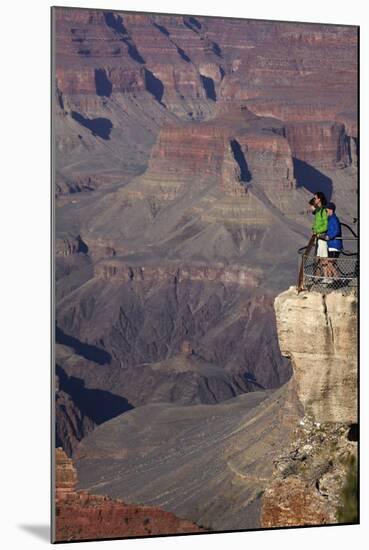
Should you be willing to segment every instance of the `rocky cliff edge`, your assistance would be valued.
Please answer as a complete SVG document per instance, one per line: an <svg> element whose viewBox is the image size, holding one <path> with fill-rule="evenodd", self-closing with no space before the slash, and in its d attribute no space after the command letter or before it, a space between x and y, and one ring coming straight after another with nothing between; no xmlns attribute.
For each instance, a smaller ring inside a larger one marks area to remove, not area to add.
<svg viewBox="0 0 369 550"><path fill-rule="evenodd" d="M263 528L346 523L357 523L358 496L357 481L357 443L358 437L357 420L357 296L333 292L326 295L314 292L297 293L296 288L292 287L275 298L275 308L279 341L281 353L291 358L296 391L305 411L295 430L292 443L278 459L274 460L274 475L263 496L260 523Z"/></svg>
<svg viewBox="0 0 369 550"><path fill-rule="evenodd" d="M279 342L282 354L291 360L299 398L304 407L306 413L311 415L317 422L330 422L357 423L357 295L343 295L339 292L332 292L326 295L315 292L304 292L298 294L295 287L290 288L275 298L275 309Z"/></svg>

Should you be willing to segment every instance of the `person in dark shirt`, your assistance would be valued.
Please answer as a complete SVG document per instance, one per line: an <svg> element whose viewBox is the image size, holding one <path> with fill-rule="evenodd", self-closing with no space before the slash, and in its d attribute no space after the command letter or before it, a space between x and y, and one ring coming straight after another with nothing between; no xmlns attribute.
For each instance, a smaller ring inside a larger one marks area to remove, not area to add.
<svg viewBox="0 0 369 550"><path fill-rule="evenodd" d="M327 277L332 278L338 278L338 273L336 263L332 258L338 258L343 248L342 237L341 224L339 218L335 215L336 207L333 202L329 202L326 207L328 216L328 226L325 238L327 242L328 248L328 258L331 258L327 267L326 272Z"/></svg>
<svg viewBox="0 0 369 550"><path fill-rule="evenodd" d="M326 205L328 217L328 228L326 234L326 238L328 245L328 257L337 258L340 254L343 247L342 239L341 224L339 219L335 213L336 209L335 203L331 202Z"/></svg>

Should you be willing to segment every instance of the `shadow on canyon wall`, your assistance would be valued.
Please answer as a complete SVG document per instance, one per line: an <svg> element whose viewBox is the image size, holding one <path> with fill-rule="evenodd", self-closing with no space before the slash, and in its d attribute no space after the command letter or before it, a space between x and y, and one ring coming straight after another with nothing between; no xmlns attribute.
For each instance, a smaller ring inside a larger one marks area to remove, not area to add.
<svg viewBox="0 0 369 550"><path fill-rule="evenodd" d="M249 170L247 162L244 154L238 141L234 139L230 143L232 152L235 159L239 166L240 170L240 177L241 181L246 182L250 182L252 178L251 174Z"/></svg>
<svg viewBox="0 0 369 550"><path fill-rule="evenodd" d="M324 193L328 201L331 201L332 191L332 180L311 165L293 157L294 176L296 179L298 187L303 187L313 194L319 191Z"/></svg>
<svg viewBox="0 0 369 550"><path fill-rule="evenodd" d="M163 105L162 99L164 92L164 86L161 80L156 77L152 72L145 68L145 82L146 90L153 95L153 96L159 103Z"/></svg>
<svg viewBox="0 0 369 550"><path fill-rule="evenodd" d="M112 92L112 84L108 78L105 69L95 69L95 78L96 92L98 96L105 97L110 97Z"/></svg>
<svg viewBox="0 0 369 550"><path fill-rule="evenodd" d="M104 350L94 345L82 342L76 338L65 333L56 324L56 328L55 337L57 343L71 347L76 353L89 360L101 365L106 364L110 364L112 358L110 354Z"/></svg>
<svg viewBox="0 0 369 550"><path fill-rule="evenodd" d="M214 82L213 79L200 74L200 76L207 98L213 101L217 100Z"/></svg>
<svg viewBox="0 0 369 550"><path fill-rule="evenodd" d="M85 388L85 382L81 379L73 376L69 377L59 365L56 365L56 374L59 378L59 389L69 394L76 406L97 425L101 424L125 412L134 408L127 399L103 390Z"/></svg>
<svg viewBox="0 0 369 550"><path fill-rule="evenodd" d="M91 131L94 136L97 136L105 140L110 140L110 133L113 126L112 122L106 118L100 117L93 119L89 119L84 117L76 111L72 111L71 114L72 118L80 124Z"/></svg>

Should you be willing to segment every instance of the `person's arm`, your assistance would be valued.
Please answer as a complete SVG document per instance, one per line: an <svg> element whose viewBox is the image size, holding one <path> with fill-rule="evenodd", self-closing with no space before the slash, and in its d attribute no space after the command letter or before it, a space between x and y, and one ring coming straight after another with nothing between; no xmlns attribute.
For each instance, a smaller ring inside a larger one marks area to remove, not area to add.
<svg viewBox="0 0 369 550"><path fill-rule="evenodd" d="M316 232L316 215L314 215L314 217L312 227L312 232L315 236Z"/></svg>

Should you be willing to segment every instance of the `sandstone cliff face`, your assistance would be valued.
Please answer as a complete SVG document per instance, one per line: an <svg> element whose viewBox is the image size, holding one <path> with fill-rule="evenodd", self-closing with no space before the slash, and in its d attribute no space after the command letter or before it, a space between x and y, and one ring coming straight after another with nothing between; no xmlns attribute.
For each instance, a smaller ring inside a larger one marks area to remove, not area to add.
<svg viewBox="0 0 369 550"><path fill-rule="evenodd" d="M180 519L173 514L154 507L126 504L121 500L114 500L105 496L92 495L86 491L76 491L77 476L73 461L67 457L61 448L56 448L56 469L55 536L53 542L61 542L87 540L107 538L119 538L200 532L205 530L188 521Z"/></svg>
<svg viewBox="0 0 369 550"><path fill-rule="evenodd" d="M278 336L282 354L291 358L294 375L297 383L299 397L307 413L311 414L318 422L336 422L357 423L357 297L353 295L343 295L337 291L325 295L314 292L297 293L295 287L288 290L275 298L275 306Z"/></svg>
<svg viewBox="0 0 369 550"><path fill-rule="evenodd" d="M357 421L357 351L356 347L357 325L356 311L357 299L355 295L343 295L337 291L325 295L315 292L299 293L292 287L275 298L278 337L282 353L291 358L296 391L305 412L295 429L291 444L274 462L274 476L264 493L261 511L261 526L266 527L278 527L335 524L342 520L345 503L342 491L350 464L355 463L357 452L357 437L353 426Z"/></svg>

